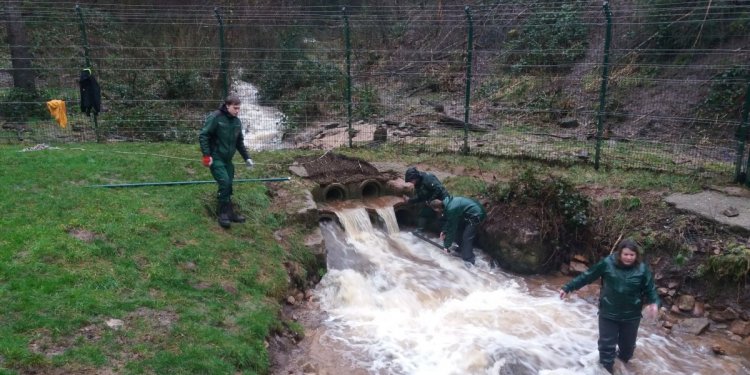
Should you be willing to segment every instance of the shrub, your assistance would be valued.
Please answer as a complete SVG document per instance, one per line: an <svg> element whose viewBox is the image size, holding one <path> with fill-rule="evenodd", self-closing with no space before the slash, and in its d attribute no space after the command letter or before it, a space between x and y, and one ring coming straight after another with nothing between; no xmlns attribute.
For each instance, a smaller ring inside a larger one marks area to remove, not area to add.
<svg viewBox="0 0 750 375"><path fill-rule="evenodd" d="M163 92L163 98L170 100L178 99L185 100L195 100L201 103L200 99L205 97L207 92L211 92L209 82L201 77L198 71L190 70L173 70L166 71L166 74L159 80L162 87L160 91Z"/></svg>
<svg viewBox="0 0 750 375"><path fill-rule="evenodd" d="M575 106L574 102L570 99L569 95L566 95L561 88L557 88L548 92L538 93L529 103L530 108L540 113L542 118L548 121L553 121L569 115L574 110Z"/></svg>
<svg viewBox="0 0 750 375"><path fill-rule="evenodd" d="M709 92L707 96L698 108L698 115L702 117L708 117L722 119L734 117L738 118L742 107L742 100L747 88L750 71L742 67L735 66L720 73L712 78Z"/></svg>
<svg viewBox="0 0 750 375"><path fill-rule="evenodd" d="M281 102L279 106L284 115L282 122L285 131L298 129L304 127L307 123L316 118L320 115L321 111L317 104L315 90L312 88L305 88L297 92L291 100Z"/></svg>
<svg viewBox="0 0 750 375"><path fill-rule="evenodd" d="M516 38L510 40L504 48L504 50L512 51L506 56L506 62L511 63L514 70L538 69L544 67L557 67L564 66L584 55L587 43L587 24L580 18L579 1L572 4L564 4L556 9L543 8L532 11L532 15L527 19L521 31Z"/></svg>
<svg viewBox="0 0 750 375"><path fill-rule="evenodd" d="M49 116L45 102L39 92L16 88L12 88L3 96L0 102L0 114L9 121L13 121L22 122L32 118L46 118Z"/></svg>
<svg viewBox="0 0 750 375"><path fill-rule="evenodd" d="M292 130L302 127L306 124L332 108L325 104L329 103L340 104L343 97L343 75L333 64L319 61L306 56L305 46L299 33L292 32L279 37L280 50L275 56L266 56L266 60L258 67L253 67L244 73L242 78L257 85L259 101L264 104L278 106L284 114L283 125L285 130ZM370 111L372 107L364 107L362 111Z"/></svg>
<svg viewBox="0 0 750 375"><path fill-rule="evenodd" d="M376 90L370 87L366 87L362 88L356 88L353 100L355 105L353 113L357 119L365 119L378 114L381 112L381 108Z"/></svg>
<svg viewBox="0 0 750 375"><path fill-rule="evenodd" d="M750 248L740 244L731 244L721 255L712 256L699 271L699 275L709 279L717 279L721 281L734 282L740 283L745 281L750 271Z"/></svg>
<svg viewBox="0 0 750 375"><path fill-rule="evenodd" d="M344 87L341 84L343 77L341 73L334 65L314 60L306 56L303 45L298 34L292 33L281 39L280 54L264 61L261 65L261 69L256 71L255 75L248 73L249 79L257 83L259 90L259 97L261 101L270 102L289 96L298 90L308 87L316 87L323 97L335 87Z"/></svg>
<svg viewBox="0 0 750 375"><path fill-rule="evenodd" d="M750 20L747 16L747 11L741 7L737 6L735 0L714 0L711 4L711 13L706 17L706 1L687 2L679 0L639 0L646 13L642 31L648 39L648 43L642 47L661 51L663 53L649 53L650 58L656 60L682 59L681 63L686 63L685 55L675 54L673 50L712 48L735 35L746 34L750 27ZM639 37L632 40L638 40L643 39Z"/></svg>
<svg viewBox="0 0 750 375"><path fill-rule="evenodd" d="M551 177L543 180L538 178L534 169L527 169L517 178L511 181L507 187L502 187L498 185L494 185L487 188L489 199L497 199L508 202L512 201L523 202L538 205L545 208L551 221L556 221L558 217L566 228L574 230L585 227L589 224L589 211L590 203L587 197L576 190L572 184L563 178Z"/></svg>

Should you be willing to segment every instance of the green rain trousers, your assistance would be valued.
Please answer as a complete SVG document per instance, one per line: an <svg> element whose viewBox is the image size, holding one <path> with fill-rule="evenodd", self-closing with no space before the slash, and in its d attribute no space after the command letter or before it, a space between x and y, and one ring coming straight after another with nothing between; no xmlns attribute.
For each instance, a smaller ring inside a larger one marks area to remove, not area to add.
<svg viewBox="0 0 750 375"><path fill-rule="evenodd" d="M230 203L233 192L234 166L232 162L226 163L221 160L214 160L210 168L211 174L218 184L217 197L218 202L223 203Z"/></svg>

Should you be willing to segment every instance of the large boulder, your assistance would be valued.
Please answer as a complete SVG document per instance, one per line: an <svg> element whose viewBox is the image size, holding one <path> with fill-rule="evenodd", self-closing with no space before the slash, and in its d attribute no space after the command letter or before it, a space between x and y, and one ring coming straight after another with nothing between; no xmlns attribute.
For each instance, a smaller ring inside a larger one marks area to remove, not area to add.
<svg viewBox="0 0 750 375"><path fill-rule="evenodd" d="M481 228L478 238L478 245L495 260L502 269L521 274L530 274L543 273L559 267L558 263L551 260L555 252L555 246L543 238L541 229L535 215L528 211L528 207L524 208L516 206L496 206L489 213Z"/></svg>

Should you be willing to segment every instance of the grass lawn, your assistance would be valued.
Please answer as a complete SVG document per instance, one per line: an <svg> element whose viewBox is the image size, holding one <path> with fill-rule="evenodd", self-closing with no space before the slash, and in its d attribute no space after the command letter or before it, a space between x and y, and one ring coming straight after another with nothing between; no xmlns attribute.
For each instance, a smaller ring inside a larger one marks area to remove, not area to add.
<svg viewBox="0 0 750 375"><path fill-rule="evenodd" d="M285 217L269 208L270 202L263 183L235 184L235 197L248 221L227 231L220 229L208 208L214 208L216 184L119 188L94 188L90 185L148 182L212 180L208 169L201 165L197 144L66 144L57 149L21 152L23 145L0 145L0 198L0 357L0 373L92 373L97 369L110 369L117 373L199 373L203 374L264 373L270 364L264 341L266 336L280 325L277 314L288 283L283 261L305 258L304 245L286 249L274 240L273 232L284 226ZM259 166L251 172L238 165L236 178L276 177L275 165L262 165L264 155L255 155ZM107 325L123 324L118 330Z"/></svg>

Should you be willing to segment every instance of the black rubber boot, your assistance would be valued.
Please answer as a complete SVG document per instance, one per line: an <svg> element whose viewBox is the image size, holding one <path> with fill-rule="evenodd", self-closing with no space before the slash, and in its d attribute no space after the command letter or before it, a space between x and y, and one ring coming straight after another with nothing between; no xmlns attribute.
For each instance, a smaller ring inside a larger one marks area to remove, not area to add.
<svg viewBox="0 0 750 375"><path fill-rule="evenodd" d="M418 217L417 221L417 225L416 232L421 233L422 233L425 231L427 222L426 218L422 217Z"/></svg>
<svg viewBox="0 0 750 375"><path fill-rule="evenodd" d="M238 223L243 223L247 220L246 219L245 217L237 213L235 205L232 203L230 203L230 208L229 217L231 222Z"/></svg>
<svg viewBox="0 0 750 375"><path fill-rule="evenodd" d="M231 203L225 203L221 202L223 203L219 203L218 214L218 224L223 228L230 228L231 226L230 214L231 210Z"/></svg>

